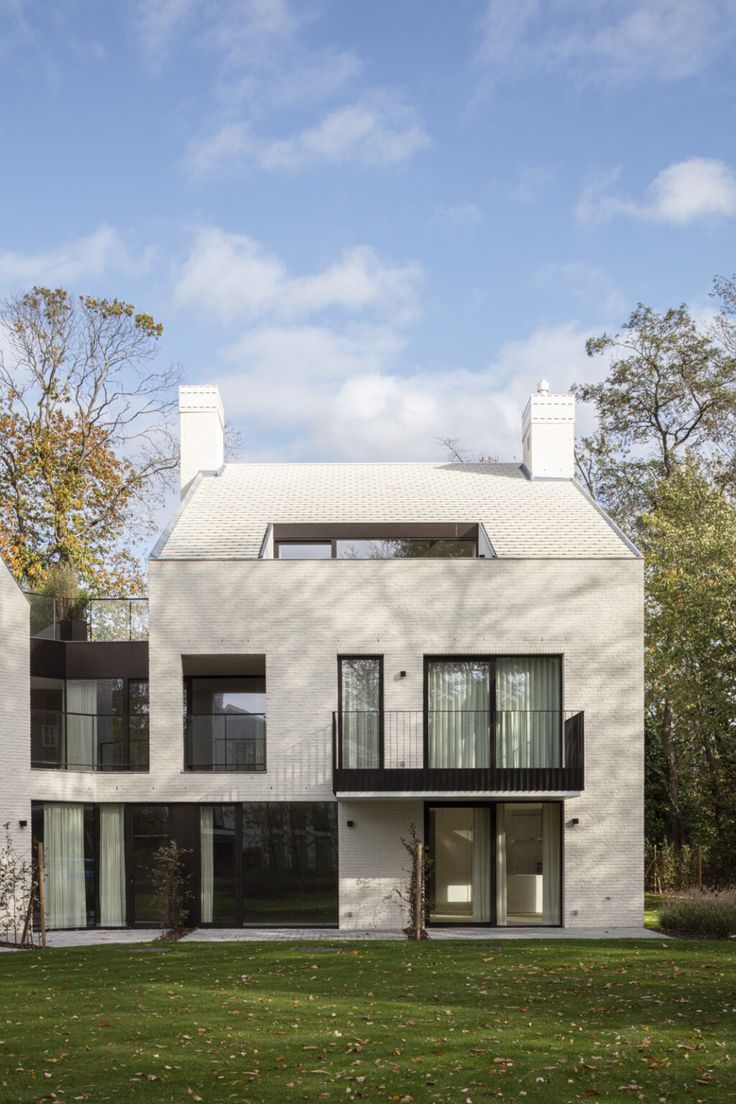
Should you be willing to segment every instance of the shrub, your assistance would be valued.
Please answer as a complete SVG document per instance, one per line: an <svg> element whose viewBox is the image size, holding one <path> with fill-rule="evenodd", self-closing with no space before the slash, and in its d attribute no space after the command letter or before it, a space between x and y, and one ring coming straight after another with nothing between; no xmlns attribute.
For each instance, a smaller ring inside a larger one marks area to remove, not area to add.
<svg viewBox="0 0 736 1104"><path fill-rule="evenodd" d="M719 937L724 938L736 933L736 886L722 890L690 889L678 896L670 896L663 898L659 908L659 920L662 930Z"/></svg>
<svg viewBox="0 0 736 1104"><path fill-rule="evenodd" d="M185 928L188 915L188 907L192 894L187 885L189 879L184 870L183 857L190 852L179 847L173 839L167 844L162 845L153 855L151 869L155 901L160 920L161 929L166 934L177 934Z"/></svg>

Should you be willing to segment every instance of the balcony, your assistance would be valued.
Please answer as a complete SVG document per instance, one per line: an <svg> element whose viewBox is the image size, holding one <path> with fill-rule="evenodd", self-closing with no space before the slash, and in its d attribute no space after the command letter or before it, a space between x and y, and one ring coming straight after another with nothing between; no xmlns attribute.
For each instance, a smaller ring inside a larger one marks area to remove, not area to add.
<svg viewBox="0 0 736 1104"><path fill-rule="evenodd" d="M260 773L266 772L266 713L221 712L208 714L192 714L185 718L185 769L189 771Z"/></svg>
<svg viewBox="0 0 736 1104"><path fill-rule="evenodd" d="M345 711L333 713L333 786L335 793L373 794L410 793L578 793L584 788L584 713L579 711L539 710L480 712L469 711Z"/></svg>
<svg viewBox="0 0 736 1104"><path fill-rule="evenodd" d="M31 767L36 768L75 771L126 772L146 772L149 768L149 720L147 714L84 714L42 709L31 709Z"/></svg>
<svg viewBox="0 0 736 1104"><path fill-rule="evenodd" d="M69 600L33 593L27 595L30 607L30 631L32 637L65 641L102 642L148 641L148 600L144 598L82 598L70 605Z"/></svg>

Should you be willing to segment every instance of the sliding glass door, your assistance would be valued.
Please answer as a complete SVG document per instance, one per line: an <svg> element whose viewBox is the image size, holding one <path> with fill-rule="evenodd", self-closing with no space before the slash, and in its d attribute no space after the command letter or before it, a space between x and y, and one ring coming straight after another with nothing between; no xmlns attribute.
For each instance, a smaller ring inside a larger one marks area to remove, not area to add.
<svg viewBox="0 0 736 1104"><path fill-rule="evenodd" d="M430 856L429 910L431 923L441 924L512 926L553 926L561 923L561 808L560 802L509 802L480 805L453 804L429 806L427 814L426 833Z"/></svg>
<svg viewBox="0 0 736 1104"><path fill-rule="evenodd" d="M439 923L490 923L491 916L491 808L487 806L440 806L429 809L429 846L432 865L431 870L430 909L432 921Z"/></svg>
<svg viewBox="0 0 736 1104"><path fill-rule="evenodd" d="M426 663L427 763L430 768L548 768L561 766L562 725L561 660L558 656L519 656L515 657L468 657L428 659Z"/></svg>

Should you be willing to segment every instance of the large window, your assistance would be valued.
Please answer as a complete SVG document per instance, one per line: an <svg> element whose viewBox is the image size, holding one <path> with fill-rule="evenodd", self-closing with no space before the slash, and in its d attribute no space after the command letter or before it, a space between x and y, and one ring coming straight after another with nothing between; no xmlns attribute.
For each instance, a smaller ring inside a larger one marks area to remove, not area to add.
<svg viewBox="0 0 736 1104"><path fill-rule="evenodd" d="M264 676L214 676L210 677L193 677L185 679L186 709L186 769L196 771L229 771L258 772L266 770L266 700Z"/></svg>
<svg viewBox="0 0 736 1104"><path fill-rule="evenodd" d="M434 768L546 768L560 767L562 734L561 693L561 657L520 657L428 659L426 665L427 732L428 766Z"/></svg>
<svg viewBox="0 0 736 1104"><path fill-rule="evenodd" d="M382 704L382 658L378 656L344 656L339 658L339 682L340 766L344 768L375 768L381 765L381 744L383 715Z"/></svg>
<svg viewBox="0 0 736 1104"><path fill-rule="evenodd" d="M54 680L34 678L31 692L32 714L32 764L36 767L53 767L70 770L135 771L148 769L148 681L119 678Z"/></svg>
<svg viewBox="0 0 736 1104"><path fill-rule="evenodd" d="M243 865L243 920L247 925L331 925L337 923L338 885L336 803L268 802L243 805L242 861Z"/></svg>
<svg viewBox="0 0 736 1104"><path fill-rule="evenodd" d="M274 527L274 555L280 559L370 559L374 560L431 558L456 559L476 558L478 554L478 525L438 523L396 524L377 524L367 523L347 525L279 525Z"/></svg>
<svg viewBox="0 0 736 1104"><path fill-rule="evenodd" d="M338 917L337 804L325 802L263 802L240 805L207 805L201 807L201 917L203 923L219 925L262 925L267 926L336 925Z"/></svg>

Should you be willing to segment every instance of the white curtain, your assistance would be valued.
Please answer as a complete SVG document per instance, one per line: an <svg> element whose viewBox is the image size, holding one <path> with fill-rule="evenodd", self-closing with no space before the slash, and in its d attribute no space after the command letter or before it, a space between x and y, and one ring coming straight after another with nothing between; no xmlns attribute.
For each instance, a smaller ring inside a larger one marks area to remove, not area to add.
<svg viewBox="0 0 736 1104"><path fill-rule="evenodd" d="M490 918L490 809L486 807L473 807L473 852L472 895L473 922L488 922Z"/></svg>
<svg viewBox="0 0 736 1104"><path fill-rule="evenodd" d="M341 678L341 703L342 707L341 726L341 765L346 768L375 768L379 767L380 701L380 660L367 658L342 659Z"/></svg>
<svg viewBox="0 0 736 1104"><path fill-rule="evenodd" d="M44 808L44 838L46 925L48 929L86 927L87 920L85 886L84 842L84 806L80 804L46 804Z"/></svg>
<svg viewBox="0 0 736 1104"><path fill-rule="evenodd" d="M544 803L542 821L543 827L543 858L542 862L543 878L543 923L548 924L560 924L561 857L560 852L560 805L555 803Z"/></svg>
<svg viewBox="0 0 736 1104"><path fill-rule="evenodd" d="M497 756L497 766L511 768L560 766L561 735L560 690L560 661L558 657L529 658L520 657L496 660Z"/></svg>
<svg viewBox="0 0 736 1104"><path fill-rule="evenodd" d="M490 677L488 664L468 661L430 663L428 671L428 720L429 766L433 768L484 768L490 765L489 727L490 719Z"/></svg>
<svg viewBox="0 0 736 1104"><path fill-rule="evenodd" d="M201 923L213 923L214 871L214 843L213 810L212 806L202 806L200 812L201 885Z"/></svg>
<svg viewBox="0 0 736 1104"><path fill-rule="evenodd" d="M497 899L496 903L497 915L496 922L498 926L505 926L507 922L507 874L506 851L506 806L499 803L496 807L497 827L496 850Z"/></svg>
<svg viewBox="0 0 736 1104"><path fill-rule="evenodd" d="M99 850L100 860L99 883L100 912L99 921L102 927L124 927L126 918L125 899L124 809L123 804L100 804L99 809Z"/></svg>
<svg viewBox="0 0 736 1104"><path fill-rule="evenodd" d="M66 689L66 702L67 764L69 769L94 769L96 765L97 721L97 683L95 679L77 680L67 680Z"/></svg>

